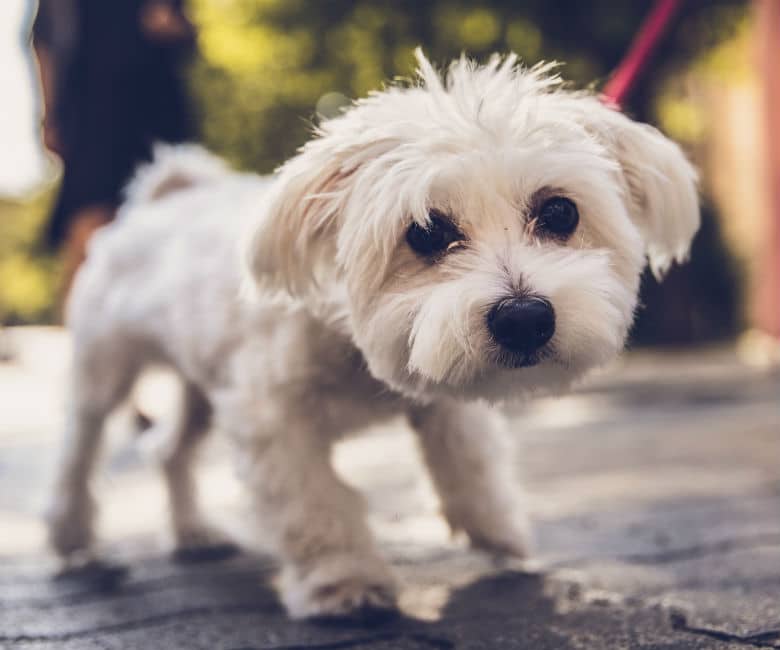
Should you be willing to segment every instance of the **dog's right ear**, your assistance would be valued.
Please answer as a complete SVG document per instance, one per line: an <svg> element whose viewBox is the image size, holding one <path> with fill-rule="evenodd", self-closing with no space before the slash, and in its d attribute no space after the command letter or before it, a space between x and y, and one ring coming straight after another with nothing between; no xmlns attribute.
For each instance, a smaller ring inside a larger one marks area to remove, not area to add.
<svg viewBox="0 0 780 650"><path fill-rule="evenodd" d="M343 158L328 154L321 140L308 143L300 153L280 168L274 180L259 218L251 224L251 229L246 240L245 261L254 283L274 289L285 289L293 295L301 295L317 284L318 276L328 271L335 261L335 234L339 214L347 198L346 181L352 170L343 166Z"/></svg>
<svg viewBox="0 0 780 650"><path fill-rule="evenodd" d="M284 290L299 298L329 282L338 271L336 258L338 233L353 190L355 179L363 165L396 146L397 142L390 138L372 137L356 124L350 124L347 115L330 122L291 159L279 169L269 192L267 203L245 239L246 245L244 253L245 265L257 286Z"/></svg>

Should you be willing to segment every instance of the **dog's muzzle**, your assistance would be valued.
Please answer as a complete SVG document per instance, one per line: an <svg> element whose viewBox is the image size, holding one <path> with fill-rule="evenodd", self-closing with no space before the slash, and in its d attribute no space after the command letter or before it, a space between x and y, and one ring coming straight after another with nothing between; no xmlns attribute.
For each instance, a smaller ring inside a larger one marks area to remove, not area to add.
<svg viewBox="0 0 780 650"><path fill-rule="evenodd" d="M493 338L501 347L510 352L529 359L533 358L536 352L549 342L555 332L555 313L549 301L536 297L504 299L494 305L488 314L487 319L488 328Z"/></svg>

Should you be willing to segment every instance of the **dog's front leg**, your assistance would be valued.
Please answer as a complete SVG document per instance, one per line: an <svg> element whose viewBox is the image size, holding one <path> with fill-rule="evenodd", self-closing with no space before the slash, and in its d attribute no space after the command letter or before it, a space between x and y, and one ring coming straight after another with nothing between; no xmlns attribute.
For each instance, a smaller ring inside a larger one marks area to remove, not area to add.
<svg viewBox="0 0 780 650"><path fill-rule="evenodd" d="M430 405L414 407L409 411L409 419L419 438L424 456L442 504L443 512L453 531L464 530L475 546L521 556L525 554L529 528L522 497L522 492L514 472L514 446L500 414L482 404L460 404L450 400L441 400Z"/></svg>
<svg viewBox="0 0 780 650"><path fill-rule="evenodd" d="M262 525L270 532L283 562L281 581L282 598L291 616L295 618L375 615L395 608L395 582L388 566L380 556L364 519L364 505L361 497L338 478L330 462L330 444L315 428L312 422L286 419L276 435L257 438L242 473L249 484Z"/></svg>

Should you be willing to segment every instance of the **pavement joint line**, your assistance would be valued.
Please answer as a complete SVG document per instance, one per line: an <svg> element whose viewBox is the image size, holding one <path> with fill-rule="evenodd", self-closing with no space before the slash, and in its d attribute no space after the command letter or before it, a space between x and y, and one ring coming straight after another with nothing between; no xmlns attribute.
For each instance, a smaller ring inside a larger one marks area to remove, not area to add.
<svg viewBox="0 0 780 650"><path fill-rule="evenodd" d="M735 643L748 646L770 648L780 648L780 629L764 631L748 635L740 635L728 633L723 631L710 628L692 626L688 624L687 617L681 612L675 611L670 614L670 621L673 629L726 642Z"/></svg>
<svg viewBox="0 0 780 650"><path fill-rule="evenodd" d="M159 626L180 619L211 615L257 613L269 613L277 616L281 611L281 607L276 602L271 606L262 607L257 604L240 603L231 605L198 607L173 611L138 619L61 633L43 634L0 635L0 643L17 643L64 642L96 635L111 635L127 631Z"/></svg>
<svg viewBox="0 0 780 650"><path fill-rule="evenodd" d="M85 589L61 594L55 593L48 596L13 599L4 598L0 605L0 609L5 611L33 607L44 609L84 605L101 601L108 597L129 597L161 592L180 587L183 581L188 588L193 588L201 585L186 584L191 576L181 575L172 575L159 578L152 578L124 583L118 588L104 591L93 589ZM214 575L221 581L229 579L235 581L231 584L235 586L240 583L259 584L267 578L267 574L255 571L236 571Z"/></svg>

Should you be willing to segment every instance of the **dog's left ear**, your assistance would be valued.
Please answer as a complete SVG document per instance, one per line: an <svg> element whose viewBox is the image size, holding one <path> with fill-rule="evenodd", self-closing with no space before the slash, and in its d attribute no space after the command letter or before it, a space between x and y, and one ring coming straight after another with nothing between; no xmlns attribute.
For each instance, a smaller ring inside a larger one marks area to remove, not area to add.
<svg viewBox="0 0 780 650"><path fill-rule="evenodd" d="M694 236L699 228L700 214L697 186L697 174L678 145L673 142L652 126L635 122L618 111L603 105L593 99L591 118L587 127L594 130L596 136L610 151L620 165L628 199L630 215L645 241L646 251L650 267L657 278L661 278L674 261L681 262L686 260ZM594 113L599 119L593 121Z"/></svg>

